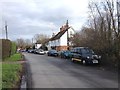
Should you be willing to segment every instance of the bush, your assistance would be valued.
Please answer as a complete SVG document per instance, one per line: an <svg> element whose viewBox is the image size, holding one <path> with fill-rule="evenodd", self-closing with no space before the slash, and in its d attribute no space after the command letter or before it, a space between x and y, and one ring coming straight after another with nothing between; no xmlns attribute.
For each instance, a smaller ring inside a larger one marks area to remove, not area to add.
<svg viewBox="0 0 120 90"><path fill-rule="evenodd" d="M16 43L14 42L12 42L11 49L11 55L15 54L16 52Z"/></svg>
<svg viewBox="0 0 120 90"><path fill-rule="evenodd" d="M2 40L0 38L0 62L2 59Z"/></svg>

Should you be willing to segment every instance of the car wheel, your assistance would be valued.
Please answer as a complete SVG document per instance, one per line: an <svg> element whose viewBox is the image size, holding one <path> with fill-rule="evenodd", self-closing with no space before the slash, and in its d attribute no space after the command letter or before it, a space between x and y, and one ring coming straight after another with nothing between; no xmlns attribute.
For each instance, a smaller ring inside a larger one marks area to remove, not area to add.
<svg viewBox="0 0 120 90"><path fill-rule="evenodd" d="M72 58L71 57L72 62L74 62L76 61Z"/></svg>
<svg viewBox="0 0 120 90"><path fill-rule="evenodd" d="M65 54L63 58L66 59L66 58Z"/></svg>

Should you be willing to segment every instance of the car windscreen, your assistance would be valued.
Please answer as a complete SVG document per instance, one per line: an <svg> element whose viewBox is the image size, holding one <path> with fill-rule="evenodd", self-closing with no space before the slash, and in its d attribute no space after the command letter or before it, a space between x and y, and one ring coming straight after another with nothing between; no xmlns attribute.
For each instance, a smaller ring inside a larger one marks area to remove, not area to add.
<svg viewBox="0 0 120 90"><path fill-rule="evenodd" d="M54 50L49 51L55 53L58 51Z"/></svg>
<svg viewBox="0 0 120 90"><path fill-rule="evenodd" d="M82 54L94 54L93 50L86 48L82 48L84 49L81 49Z"/></svg>
<svg viewBox="0 0 120 90"><path fill-rule="evenodd" d="M40 49L41 52L44 52L42 51L44 50Z"/></svg>
<svg viewBox="0 0 120 90"><path fill-rule="evenodd" d="M66 51L66 53L72 53L70 51Z"/></svg>

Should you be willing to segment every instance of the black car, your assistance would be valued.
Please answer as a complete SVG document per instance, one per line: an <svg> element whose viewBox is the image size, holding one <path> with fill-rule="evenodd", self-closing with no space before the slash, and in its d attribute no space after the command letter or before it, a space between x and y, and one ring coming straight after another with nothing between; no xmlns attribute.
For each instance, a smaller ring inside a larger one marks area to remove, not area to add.
<svg viewBox="0 0 120 90"><path fill-rule="evenodd" d="M72 56L72 61L75 62L73 61L78 61L85 65L88 64L99 64L100 62L101 56L95 54L92 49L90 49L87 47L75 47L77 48L73 48L71 52L73 53Z"/></svg>
<svg viewBox="0 0 120 90"><path fill-rule="evenodd" d="M58 52L55 50L49 50L47 54L49 56L58 56Z"/></svg>

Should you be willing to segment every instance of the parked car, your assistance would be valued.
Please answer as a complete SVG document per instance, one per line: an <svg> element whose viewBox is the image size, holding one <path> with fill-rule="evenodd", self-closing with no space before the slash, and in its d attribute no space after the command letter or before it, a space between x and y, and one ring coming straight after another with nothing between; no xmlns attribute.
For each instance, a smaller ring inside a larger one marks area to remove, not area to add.
<svg viewBox="0 0 120 90"><path fill-rule="evenodd" d="M95 54L92 49L90 49L87 47L75 47L77 48L73 48L72 52L73 54L72 59L73 63L74 61L78 61L85 65L88 64L99 64L100 62L101 56Z"/></svg>
<svg viewBox="0 0 120 90"><path fill-rule="evenodd" d="M48 52L47 50L44 51L46 55Z"/></svg>
<svg viewBox="0 0 120 90"><path fill-rule="evenodd" d="M60 51L58 51L58 56L61 57L61 54L65 51L62 50Z"/></svg>
<svg viewBox="0 0 120 90"><path fill-rule="evenodd" d="M67 50L65 50L61 52L60 55L61 58L71 58L72 56L72 55L71 51Z"/></svg>
<svg viewBox="0 0 120 90"><path fill-rule="evenodd" d="M34 49L30 49L26 52L30 53L34 53Z"/></svg>
<svg viewBox="0 0 120 90"><path fill-rule="evenodd" d="M55 50L49 50L47 54L49 56L58 56L58 52Z"/></svg>
<svg viewBox="0 0 120 90"><path fill-rule="evenodd" d="M26 50L24 49L22 50L19 51L21 52L26 52Z"/></svg>
<svg viewBox="0 0 120 90"><path fill-rule="evenodd" d="M39 54L44 55L46 53L41 49L37 49L36 52L36 54Z"/></svg>

